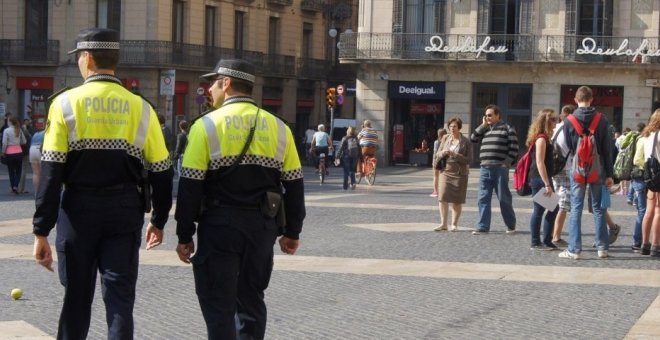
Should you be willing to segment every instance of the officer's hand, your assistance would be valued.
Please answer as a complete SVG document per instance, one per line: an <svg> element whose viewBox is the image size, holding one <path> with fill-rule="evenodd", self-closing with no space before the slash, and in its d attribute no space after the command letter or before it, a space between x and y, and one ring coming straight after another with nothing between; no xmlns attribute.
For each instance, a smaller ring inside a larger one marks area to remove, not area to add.
<svg viewBox="0 0 660 340"><path fill-rule="evenodd" d="M194 252L195 248L194 241L192 241L186 244L178 244L176 249L177 255L178 255L180 260L185 263L190 263L190 258Z"/></svg>
<svg viewBox="0 0 660 340"><path fill-rule="evenodd" d="M287 254L294 255L299 246L299 240L297 240L291 239L285 236L281 236L279 240L280 247L282 252Z"/></svg>
<svg viewBox="0 0 660 340"><path fill-rule="evenodd" d="M149 223L148 227L147 227L145 235L146 249L148 250L153 248L161 244L162 242L163 235L163 231L151 223Z"/></svg>
<svg viewBox="0 0 660 340"><path fill-rule="evenodd" d="M51 272L53 271L52 265L53 261L51 248L48 241L47 237L43 236L35 236L34 247L33 254L36 261L40 265L41 265Z"/></svg>

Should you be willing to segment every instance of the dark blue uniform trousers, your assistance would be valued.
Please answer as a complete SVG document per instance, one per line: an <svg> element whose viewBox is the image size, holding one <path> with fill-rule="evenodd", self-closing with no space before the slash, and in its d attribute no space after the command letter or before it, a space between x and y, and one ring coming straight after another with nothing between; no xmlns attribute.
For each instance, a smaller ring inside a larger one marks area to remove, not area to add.
<svg viewBox="0 0 660 340"><path fill-rule="evenodd" d="M198 229L198 249L192 260L197 295L208 330L208 339L218 340L235 339L264 339L267 315L264 299L264 291L268 286L273 266L273 248L277 235L277 227L273 219L265 218L258 209L224 208L212 208L203 214Z"/></svg>
<svg viewBox="0 0 660 340"><path fill-rule="evenodd" d="M60 280L65 289L64 301L59 323L57 339L86 339L88 332L97 272L101 275L102 294L106 309L106 319L108 327L108 339L133 339L133 310L137 277L139 249L141 241L141 229L144 222L144 214L141 201L136 189L108 192L80 192L68 189L64 192L57 225L56 247Z"/></svg>

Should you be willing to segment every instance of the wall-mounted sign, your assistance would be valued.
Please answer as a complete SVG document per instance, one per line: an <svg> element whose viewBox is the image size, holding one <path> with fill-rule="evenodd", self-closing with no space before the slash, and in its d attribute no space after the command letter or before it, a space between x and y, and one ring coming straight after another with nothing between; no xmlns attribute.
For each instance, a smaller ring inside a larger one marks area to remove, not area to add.
<svg viewBox="0 0 660 340"><path fill-rule="evenodd" d="M625 38L617 48L605 48L600 47L594 38L588 37L582 40L582 47L576 50L576 54L599 55L631 56L635 60L642 57L656 56L660 56L660 50L648 50L649 44L648 39L643 39L637 49L628 48L629 40Z"/></svg>
<svg viewBox="0 0 660 340"><path fill-rule="evenodd" d="M442 82L415 82L391 81L388 84L388 94L390 98L400 98L423 99L444 99L445 95L445 84Z"/></svg>
<svg viewBox="0 0 660 340"><path fill-rule="evenodd" d="M653 87L657 87L660 83L659 79L655 78L656 79L646 79L645 84L646 86Z"/></svg>
<svg viewBox="0 0 660 340"><path fill-rule="evenodd" d="M175 95L175 69L169 70L162 70L160 76L160 95L171 96Z"/></svg>
<svg viewBox="0 0 660 340"><path fill-rule="evenodd" d="M425 52L440 52L463 53L476 53L475 58L479 58L482 52L487 54L496 53L506 53L509 49L505 46L488 46L491 40L491 36L486 36L480 46L477 46L476 40L469 36L459 45L455 46L444 45L443 39L439 36L432 36L429 41L430 45L425 47Z"/></svg>

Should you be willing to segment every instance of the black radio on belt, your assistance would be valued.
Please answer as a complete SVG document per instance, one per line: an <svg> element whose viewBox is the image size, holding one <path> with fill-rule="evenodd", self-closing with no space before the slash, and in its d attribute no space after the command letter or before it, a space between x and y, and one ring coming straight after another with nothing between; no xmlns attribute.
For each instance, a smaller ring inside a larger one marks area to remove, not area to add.
<svg viewBox="0 0 660 340"><path fill-rule="evenodd" d="M138 186L138 190L140 191L142 197L144 209L145 213L151 213L151 188L149 184L148 173L147 169L142 168L140 182Z"/></svg>

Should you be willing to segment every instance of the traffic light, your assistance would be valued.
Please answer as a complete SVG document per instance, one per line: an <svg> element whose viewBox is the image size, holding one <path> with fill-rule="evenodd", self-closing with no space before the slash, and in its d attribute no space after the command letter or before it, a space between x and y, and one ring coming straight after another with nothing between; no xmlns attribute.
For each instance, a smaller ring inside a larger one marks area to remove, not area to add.
<svg viewBox="0 0 660 340"><path fill-rule="evenodd" d="M336 89L334 88L328 88L326 91L326 102L328 107L330 108L334 108L336 105Z"/></svg>

